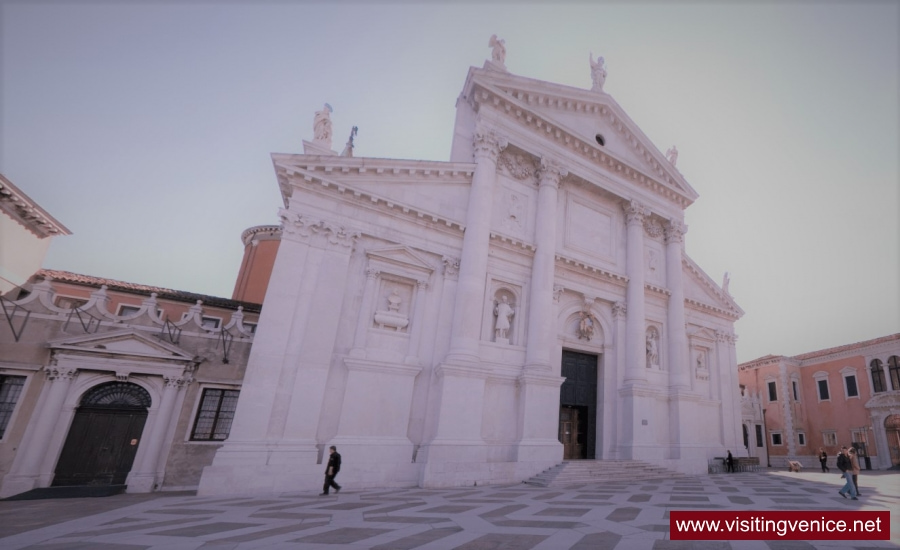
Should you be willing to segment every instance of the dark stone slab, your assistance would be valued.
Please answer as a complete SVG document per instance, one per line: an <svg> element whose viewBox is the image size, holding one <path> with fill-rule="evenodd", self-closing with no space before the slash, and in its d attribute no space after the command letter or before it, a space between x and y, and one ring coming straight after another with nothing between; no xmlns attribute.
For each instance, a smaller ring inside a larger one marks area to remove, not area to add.
<svg viewBox="0 0 900 550"><path fill-rule="evenodd" d="M146 550L152 546L105 543L75 541L73 542L45 544L27 547L27 549L40 550Z"/></svg>
<svg viewBox="0 0 900 550"><path fill-rule="evenodd" d="M548 493L535 495L533 498L535 500L550 500L564 494L560 492L550 492Z"/></svg>
<svg viewBox="0 0 900 550"><path fill-rule="evenodd" d="M319 510L351 510L370 507L377 506L377 503L351 502L346 502L327 506L321 506L314 509Z"/></svg>
<svg viewBox="0 0 900 550"><path fill-rule="evenodd" d="M382 513L384 514L396 511L409 509L422 506L426 504L424 501L417 501L415 502L401 503L371 510L364 511L364 514L375 514Z"/></svg>
<svg viewBox="0 0 900 550"><path fill-rule="evenodd" d="M547 508L535 513L536 516L549 516L572 517L580 517L591 510L588 508Z"/></svg>
<svg viewBox="0 0 900 550"><path fill-rule="evenodd" d="M598 533L586 535L578 542L574 545L568 550L614 550L621 539L621 535L609 532Z"/></svg>
<svg viewBox="0 0 900 550"><path fill-rule="evenodd" d="M393 531L388 529L368 528L360 528L347 527L329 531L292 540L291 542L331 544L351 544L384 534Z"/></svg>
<svg viewBox="0 0 900 550"><path fill-rule="evenodd" d="M647 494L636 494L629 497L628 500L630 502L647 502L651 499L651 495Z"/></svg>
<svg viewBox="0 0 900 550"><path fill-rule="evenodd" d="M703 487L693 486L685 486L681 487L674 487L672 491L679 492L704 492L707 490Z"/></svg>
<svg viewBox="0 0 900 550"><path fill-rule="evenodd" d="M547 538L547 536L541 535L525 535L503 534L488 534L454 548L454 550L527 550L534 547Z"/></svg>
<svg viewBox="0 0 900 550"><path fill-rule="evenodd" d="M268 538L313 528L327 526L330 521L321 521L317 522L310 522L298 524L292 524L284 526L262 530L217 540L216 542L223 542L238 543L255 541L259 541Z"/></svg>
<svg viewBox="0 0 900 550"><path fill-rule="evenodd" d="M732 493L736 492L740 492L740 488L732 487L728 486L730 487L720 487L718 490L722 492Z"/></svg>
<svg viewBox="0 0 900 550"><path fill-rule="evenodd" d="M164 521L146 521L140 524L136 524L122 525L105 529L98 529L87 531L73 533L72 536L83 537L87 538L124 532L134 532L151 529L209 520L212 517L197 518L199 517L190 517Z"/></svg>
<svg viewBox="0 0 900 550"><path fill-rule="evenodd" d="M484 513L478 516L484 519L495 517L502 517L514 512L529 507L526 505L523 504L519 505L511 505L498 508Z"/></svg>
<svg viewBox="0 0 900 550"><path fill-rule="evenodd" d="M247 501L222 504L224 506L239 507L243 507L264 506L276 504L283 504L283 501L277 500L249 500Z"/></svg>
<svg viewBox="0 0 900 550"><path fill-rule="evenodd" d="M641 512L640 508L630 507L622 507L614 510L609 514L607 515L606 519L610 521L633 521Z"/></svg>
<svg viewBox="0 0 900 550"><path fill-rule="evenodd" d="M445 523L451 521L444 517L437 518L433 517L421 517L399 516L379 515L377 516L367 516L364 518L364 522L386 523L399 523L422 524L428 524Z"/></svg>
<svg viewBox="0 0 900 550"><path fill-rule="evenodd" d="M148 510L144 513L158 514L179 515L217 515L223 512L220 510L198 509L186 508L171 508L167 509Z"/></svg>
<svg viewBox="0 0 900 550"><path fill-rule="evenodd" d="M213 523L206 523L178 529L174 529L163 531L157 531L147 534L162 536L174 536L195 537L252 527L263 527L265 524L245 523L237 523L215 522Z"/></svg>
<svg viewBox="0 0 900 550"><path fill-rule="evenodd" d="M774 497L770 500L777 503L790 504L815 504L818 502L814 499L799 497Z"/></svg>
<svg viewBox="0 0 900 550"><path fill-rule="evenodd" d="M691 496L673 495L669 497L670 502L679 502L677 501L686 502L709 502L709 498L701 496Z"/></svg>
<svg viewBox="0 0 900 550"><path fill-rule="evenodd" d="M744 504L746 505L753 504L753 500L749 497L737 496L728 496L729 501L735 504Z"/></svg>
<svg viewBox="0 0 900 550"><path fill-rule="evenodd" d="M454 505L444 505L417 511L419 513L444 514L457 514L466 512L478 508L478 506Z"/></svg>
<svg viewBox="0 0 900 550"><path fill-rule="evenodd" d="M298 512L258 512L250 515L249 518L274 519L305 520L314 520L319 519L330 520L332 516L329 514L321 514Z"/></svg>
<svg viewBox="0 0 900 550"><path fill-rule="evenodd" d="M614 496L613 494L580 494L575 497L576 499L581 500L607 500Z"/></svg>
<svg viewBox="0 0 900 550"><path fill-rule="evenodd" d="M446 528L433 529L384 544L372 547L372 550L411 550L425 545L462 531L463 529L459 527L444 527Z"/></svg>
<svg viewBox="0 0 900 550"><path fill-rule="evenodd" d="M731 550L731 545L726 541L700 541L678 540L674 541L670 540L658 540L654 541L653 550Z"/></svg>
<svg viewBox="0 0 900 550"><path fill-rule="evenodd" d="M491 521L494 525L502 527L525 528L567 529L587 527L587 524L579 522L568 522L543 520L515 520L506 519L502 520Z"/></svg>
<svg viewBox="0 0 900 550"><path fill-rule="evenodd" d="M814 546L804 541L792 541L775 540L771 541L765 541L771 550L805 550L814 549Z"/></svg>

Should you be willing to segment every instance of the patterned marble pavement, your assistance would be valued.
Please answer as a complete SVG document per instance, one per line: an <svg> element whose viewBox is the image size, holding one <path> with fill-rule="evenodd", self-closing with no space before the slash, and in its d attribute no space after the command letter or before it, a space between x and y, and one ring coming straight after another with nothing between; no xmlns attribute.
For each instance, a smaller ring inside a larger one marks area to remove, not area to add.
<svg viewBox="0 0 900 550"><path fill-rule="evenodd" d="M319 549L434 550L546 550L550 549L593 550L771 550L900 548L900 472L864 472L859 481L864 495L858 502L842 498L836 493L841 484L837 474L772 472L725 474L636 484L614 483L561 488L541 488L524 485L433 490L416 488L357 490L347 487L338 495L295 494L219 497L128 495L98 499L0 502L0 549L70 550ZM669 510L713 510L890 510L892 541L669 541Z"/></svg>

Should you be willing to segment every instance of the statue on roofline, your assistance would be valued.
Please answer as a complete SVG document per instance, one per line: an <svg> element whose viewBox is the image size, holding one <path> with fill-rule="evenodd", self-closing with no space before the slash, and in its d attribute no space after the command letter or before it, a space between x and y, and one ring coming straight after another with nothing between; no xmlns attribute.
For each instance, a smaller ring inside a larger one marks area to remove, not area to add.
<svg viewBox="0 0 900 550"><path fill-rule="evenodd" d="M591 70L592 84L592 91L599 92L603 92L603 87L605 83L607 72L604 65L605 61L602 56L598 56L596 62L594 61L592 52L589 52L589 58Z"/></svg>
<svg viewBox="0 0 900 550"><path fill-rule="evenodd" d="M673 145L670 149L667 150L665 155L668 161L671 163L673 167L676 166L677 159L679 154L676 146Z"/></svg>
<svg viewBox="0 0 900 550"><path fill-rule="evenodd" d="M323 109L315 113L314 122L314 140L325 145L330 149L332 140L332 123L329 115L334 111L328 103L325 103Z"/></svg>
<svg viewBox="0 0 900 550"><path fill-rule="evenodd" d="M497 38L496 34L491 36L488 46L492 48L492 61L502 66L505 66L505 59L506 55L505 40Z"/></svg>

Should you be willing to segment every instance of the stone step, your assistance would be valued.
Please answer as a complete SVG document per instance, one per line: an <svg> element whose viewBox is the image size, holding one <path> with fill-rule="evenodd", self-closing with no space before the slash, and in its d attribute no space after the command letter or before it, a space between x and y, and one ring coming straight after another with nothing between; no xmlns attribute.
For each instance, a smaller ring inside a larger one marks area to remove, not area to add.
<svg viewBox="0 0 900 550"><path fill-rule="evenodd" d="M579 460L577 461L565 461L525 481L528 484L545 487L571 485L590 483L645 481L686 477L683 474L644 462L632 460Z"/></svg>

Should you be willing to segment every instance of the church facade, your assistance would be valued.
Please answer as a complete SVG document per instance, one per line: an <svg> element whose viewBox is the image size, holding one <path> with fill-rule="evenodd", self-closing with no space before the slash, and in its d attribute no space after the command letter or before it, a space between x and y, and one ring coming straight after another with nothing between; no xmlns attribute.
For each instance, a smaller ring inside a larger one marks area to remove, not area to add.
<svg viewBox="0 0 900 550"><path fill-rule="evenodd" d="M451 158L445 162L354 157L351 142L341 155L332 150L329 106L316 114L315 139L304 143L304 154L273 154L273 163L283 199L280 241L230 435L201 476L200 495L313 489L321 485L327 446L336 445L344 461L340 482L352 487L401 486L446 487L524 480L565 459L638 459L692 474L706 471L708 459L740 446L741 412L733 324L744 312L685 252L684 210L699 197L676 168L677 150L662 154L602 88L606 75L601 59L591 62L593 90L578 89L509 74L504 65L505 45L492 40L494 59L470 70L458 102Z"/></svg>

